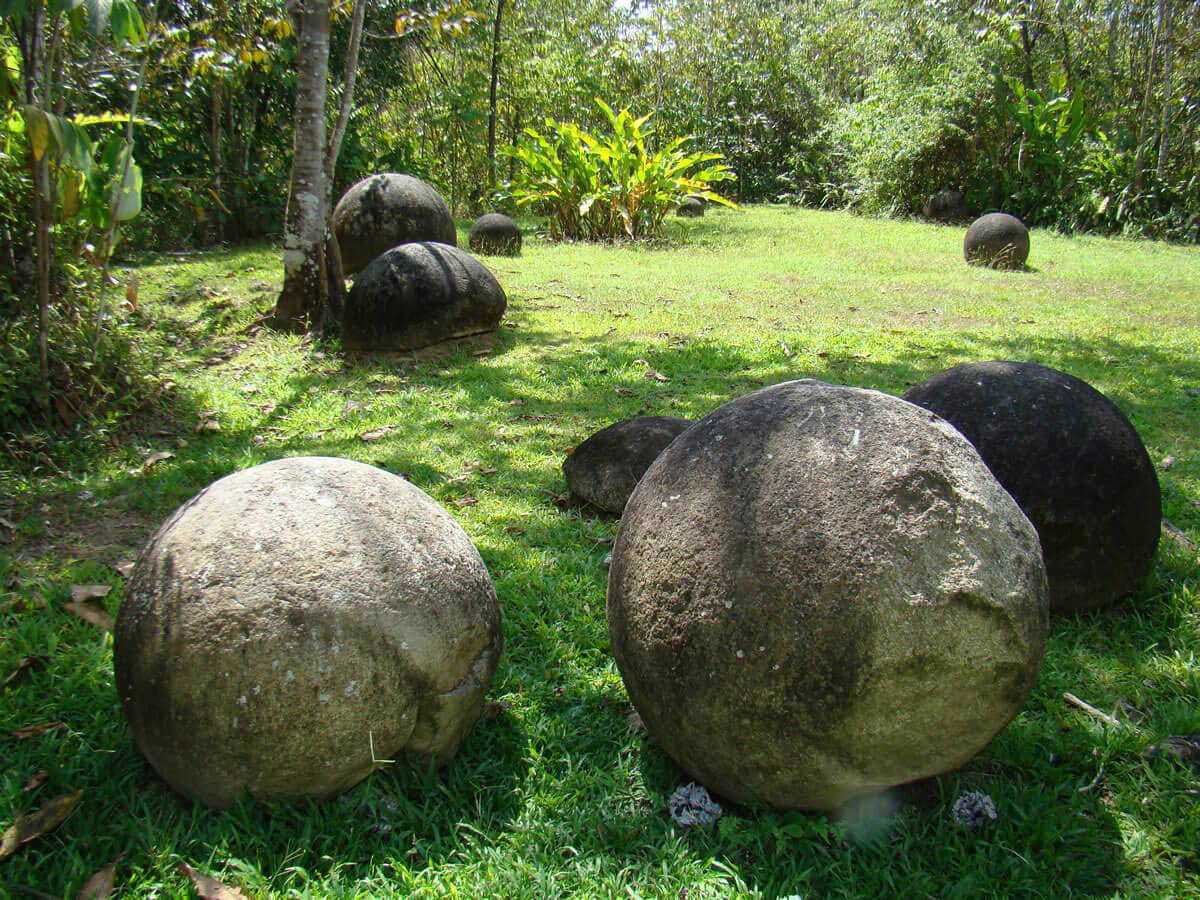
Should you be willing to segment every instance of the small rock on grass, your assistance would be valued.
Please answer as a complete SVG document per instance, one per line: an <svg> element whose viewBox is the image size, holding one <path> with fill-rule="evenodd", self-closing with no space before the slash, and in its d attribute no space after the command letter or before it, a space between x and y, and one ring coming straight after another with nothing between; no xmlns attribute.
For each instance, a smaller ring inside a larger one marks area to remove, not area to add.
<svg viewBox="0 0 1200 900"><path fill-rule="evenodd" d="M685 827L710 825L723 815L723 808L711 798L705 787L690 783L677 789L667 801L667 812L674 823Z"/></svg>

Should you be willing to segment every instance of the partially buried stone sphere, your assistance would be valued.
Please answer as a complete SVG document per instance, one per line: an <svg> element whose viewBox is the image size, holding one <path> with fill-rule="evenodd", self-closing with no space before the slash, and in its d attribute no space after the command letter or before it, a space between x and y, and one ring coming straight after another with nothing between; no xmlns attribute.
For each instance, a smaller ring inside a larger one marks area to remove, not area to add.
<svg viewBox="0 0 1200 900"><path fill-rule="evenodd" d="M515 256L520 254L522 245L522 236L519 228L511 218L499 213L489 213L479 217L472 225L469 232L469 247L473 252L489 255Z"/></svg>
<svg viewBox="0 0 1200 900"><path fill-rule="evenodd" d="M693 422L682 418L658 416L640 416L613 424L599 431L580 444L564 461L563 468L572 498L584 501L605 512L620 514L641 477L662 451Z"/></svg>
<svg viewBox="0 0 1200 900"><path fill-rule="evenodd" d="M1052 610L1066 612L1100 608L1137 589L1150 569L1161 530L1161 498L1156 473L1139 436L1124 414L1105 396L1077 377L1033 363L992 361L957 365L913 387L904 398L944 417L971 441L1002 485L1009 491L1038 530L1048 575Z"/></svg>
<svg viewBox="0 0 1200 900"><path fill-rule="evenodd" d="M1025 265L1030 249L1030 241L1028 229L1019 219L1006 213L994 212L981 216L970 225L964 238L964 257L968 263L1003 269L1020 269Z"/></svg>
<svg viewBox="0 0 1200 900"><path fill-rule="evenodd" d="M161 776L179 791L213 807L226 807L247 792L256 798L327 797L352 786L376 767L375 761L412 753L419 761L442 763L452 757L478 716L501 650L500 614L491 580L474 546L459 526L430 497L398 476L349 460L303 457L270 462L220 479L176 511L143 548L118 616L114 650L117 690L138 747Z"/></svg>
<svg viewBox="0 0 1200 900"><path fill-rule="evenodd" d="M1035 530L964 438L947 423L913 405L881 393L805 380L768 387L722 406L676 439L647 471L627 504L613 551L608 590L608 623L614 654L632 700L653 737L691 776L724 798L785 808L833 809L862 794L955 769L979 751L1020 709L1039 669L1048 627L1045 576Z"/></svg>
<svg viewBox="0 0 1200 900"><path fill-rule="evenodd" d="M503 290L489 270L470 254L449 245L423 242L400 245L380 255L357 277L345 301L342 319L342 343L345 350L364 352L408 351L451 339L493 331L498 325L508 304Z"/></svg>
<svg viewBox="0 0 1200 900"><path fill-rule="evenodd" d="M456 229L449 207L440 194L429 184L414 176L398 173L380 173L359 181L342 196L334 210L332 221L340 252L343 271L347 274L357 273L383 252L400 244L418 241L432 241L453 245L457 243Z"/></svg>
<svg viewBox="0 0 1200 900"><path fill-rule="evenodd" d="M705 207L702 199L695 197L687 197L678 205L677 214L681 217L703 217L705 212Z"/></svg>

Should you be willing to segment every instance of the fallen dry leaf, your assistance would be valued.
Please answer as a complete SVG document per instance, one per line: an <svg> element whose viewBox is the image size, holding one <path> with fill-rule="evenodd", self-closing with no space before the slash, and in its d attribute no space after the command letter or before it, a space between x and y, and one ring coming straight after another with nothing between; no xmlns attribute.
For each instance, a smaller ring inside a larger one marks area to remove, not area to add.
<svg viewBox="0 0 1200 900"><path fill-rule="evenodd" d="M651 378L660 382L670 382L672 377L665 375L665 374L655 370L649 370L644 373L645 377Z"/></svg>
<svg viewBox="0 0 1200 900"><path fill-rule="evenodd" d="M121 852L109 865L93 874L83 886L77 896L77 900L107 900L111 895L114 889L116 867L125 853Z"/></svg>
<svg viewBox="0 0 1200 900"><path fill-rule="evenodd" d="M192 881L200 900L246 900L245 894L222 883L213 877L200 873L182 861L177 868L178 872L186 876Z"/></svg>
<svg viewBox="0 0 1200 900"><path fill-rule="evenodd" d="M512 534L526 534L526 529L520 526L511 525L505 527L504 532Z"/></svg>
<svg viewBox="0 0 1200 900"><path fill-rule="evenodd" d="M29 792L35 790L42 785L48 780L48 773L44 770L40 770L31 777L22 788L22 792Z"/></svg>
<svg viewBox="0 0 1200 900"><path fill-rule="evenodd" d="M621 386L616 386L614 389L616 393L624 395L630 395L635 394L633 390L629 388Z"/></svg>
<svg viewBox="0 0 1200 900"><path fill-rule="evenodd" d="M0 684L0 688L6 687L16 681L24 672L43 669L49 661L49 657L45 655L33 655L27 656L20 660L15 669Z"/></svg>
<svg viewBox="0 0 1200 900"><path fill-rule="evenodd" d="M149 455L144 462L141 470L143 473L148 472L156 463L175 458L175 454L169 451L157 451Z"/></svg>
<svg viewBox="0 0 1200 900"><path fill-rule="evenodd" d="M195 427L195 432L214 433L221 431L221 425L215 420L207 420L198 423Z"/></svg>
<svg viewBox="0 0 1200 900"><path fill-rule="evenodd" d="M490 701L485 704L482 714L482 718L486 721L490 721L495 719L502 715L507 709L511 708L511 704L504 701Z"/></svg>
<svg viewBox="0 0 1200 900"><path fill-rule="evenodd" d="M8 859L20 846L52 831L64 822L75 810L84 792L81 788L71 794L64 795L54 798L36 812L19 816L0 839L0 860Z"/></svg>
<svg viewBox="0 0 1200 900"><path fill-rule="evenodd" d="M498 473L498 469L493 467L487 467L479 470L481 474L486 475L490 475Z"/></svg>
<svg viewBox="0 0 1200 900"><path fill-rule="evenodd" d="M475 505L479 502L478 499L472 496L457 498L451 501L454 506L463 507Z"/></svg>
<svg viewBox="0 0 1200 900"><path fill-rule="evenodd" d="M394 430L394 426L385 426L381 428L361 433L358 437L362 442L373 442L381 439L389 433Z"/></svg>
<svg viewBox="0 0 1200 900"><path fill-rule="evenodd" d="M63 609L77 616L92 625L108 632L113 631L114 625L113 617L107 611L95 604L84 602L70 602L63 604Z"/></svg>
<svg viewBox="0 0 1200 900"><path fill-rule="evenodd" d="M526 400L522 398L516 398L508 401L508 405L513 406L526 406Z"/></svg>
<svg viewBox="0 0 1200 900"><path fill-rule="evenodd" d="M61 721L55 721L53 722L47 722L36 725L26 726L12 730L10 733L15 739L22 740L37 737L49 731L67 727L65 723Z"/></svg>
<svg viewBox="0 0 1200 900"><path fill-rule="evenodd" d="M128 559L120 559L110 567L125 579L129 578L135 567L135 561Z"/></svg>
<svg viewBox="0 0 1200 900"><path fill-rule="evenodd" d="M101 599L107 596L111 590L111 586L107 585L72 585L69 590L72 601L79 602L84 602L92 600Z"/></svg>

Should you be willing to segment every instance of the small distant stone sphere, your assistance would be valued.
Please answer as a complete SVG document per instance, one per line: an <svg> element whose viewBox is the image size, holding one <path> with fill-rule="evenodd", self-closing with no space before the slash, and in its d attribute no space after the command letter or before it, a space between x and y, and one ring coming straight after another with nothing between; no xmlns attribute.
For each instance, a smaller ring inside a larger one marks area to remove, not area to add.
<svg viewBox="0 0 1200 900"><path fill-rule="evenodd" d="M380 173L361 180L347 190L335 207L332 222L339 248L343 272L348 275L359 272L384 251L404 243L419 241L431 241L457 246L457 234L451 212L445 200L431 185L416 177L400 173Z"/></svg>
<svg viewBox="0 0 1200 900"><path fill-rule="evenodd" d="M964 257L968 263L987 266L1000 269L1019 269L1024 267L1030 251L1030 241L1028 229L1019 219L1006 213L996 212L982 215L969 226L964 239Z"/></svg>
<svg viewBox="0 0 1200 900"><path fill-rule="evenodd" d="M490 577L475 547L460 526L428 495L398 476L355 461L302 456L266 463L220 479L175 511L142 549L116 621L114 652L116 686L137 747L163 779L180 792L209 806L225 808L247 794L255 798L330 797L356 784L383 761L406 755L419 764L443 764L453 757L479 714L502 648L500 614Z"/></svg>
<svg viewBox="0 0 1200 900"><path fill-rule="evenodd" d="M677 214L681 217L702 217L705 213L705 205L702 199L694 197L687 197L678 205Z"/></svg>
<svg viewBox="0 0 1200 900"><path fill-rule="evenodd" d="M474 252L486 255L518 256L522 247L522 235L520 229L510 217L499 213L489 213L479 217L472 225L469 232L469 247Z"/></svg>
<svg viewBox="0 0 1200 900"><path fill-rule="evenodd" d="M1084 611L1107 606L1138 588L1150 570L1161 531L1161 494L1154 467L1136 430L1122 412L1101 393L1073 375L1032 363L992 361L959 365L935 375L910 389L904 398L942 416L964 434L1038 530L1048 575L1051 609L1058 612Z"/></svg>
<svg viewBox="0 0 1200 900"><path fill-rule="evenodd" d="M1048 629L1045 573L1035 530L967 441L950 424L900 399L872 391L801 380L763 388L719 408L675 439L645 473L626 506L612 555L606 607L613 652L633 703L657 743L695 780L725 798L753 805L833 811L858 796L956 769L972 757L1019 711L1038 673Z"/></svg>
<svg viewBox="0 0 1200 900"><path fill-rule="evenodd" d="M943 188L933 193L926 202L923 208L923 213L925 217L938 222L958 222L968 220L971 216L969 208L961 191L947 188Z"/></svg>
<svg viewBox="0 0 1200 900"><path fill-rule="evenodd" d="M605 512L620 514L641 477L662 451L681 433L693 424L684 418L657 416L640 416L613 424L597 432L576 447L562 464L571 495L575 500L585 502Z"/></svg>
<svg viewBox="0 0 1200 900"><path fill-rule="evenodd" d="M506 295L492 273L469 253L452 246L429 242L403 244L384 252L359 274L347 296L342 315L342 348L354 352L388 352L412 350L460 337L495 331L507 307Z"/></svg>

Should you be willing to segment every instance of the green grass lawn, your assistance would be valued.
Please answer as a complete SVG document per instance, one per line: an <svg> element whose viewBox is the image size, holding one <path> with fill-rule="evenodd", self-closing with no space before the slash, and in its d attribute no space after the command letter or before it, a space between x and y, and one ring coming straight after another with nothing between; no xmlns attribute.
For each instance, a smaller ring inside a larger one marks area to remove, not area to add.
<svg viewBox="0 0 1200 900"><path fill-rule="evenodd" d="M668 897L1200 895L1200 770L1141 752L1166 736L1200 732L1200 567L1195 549L1164 539L1148 582L1117 611L1056 621L1043 671L1023 713L962 771L895 792L875 815L839 821L820 815L740 811L707 830L679 829L664 815L664 799L685 779L645 735L629 729L629 702L609 651L604 612L607 554L617 523L561 507L563 454L603 425L640 413L697 417L760 385L806 376L896 393L963 360L1032 360L1084 378L1127 412L1159 469L1166 517L1200 545L1200 250L1034 232L1029 272L996 272L963 264L960 229L781 208L745 208L674 224L664 247L552 245L529 236L521 258L486 260L508 292L509 312L497 335L417 358L345 362L335 350L253 327L279 290L282 253L273 247L148 260L137 268L142 306L122 324L160 365L173 410L105 440L76 441L60 455L62 474L0 475L0 514L15 526L0 549L0 681L29 656L49 657L0 690L0 828L59 794L84 791L73 818L0 864L0 892L74 896L88 877L123 853L115 878L121 897L191 896L192 886L176 868L183 861L254 896ZM173 508L216 478L275 457L310 454L349 457L399 472L444 504L474 540L493 576L503 612L506 649L490 693L494 706L443 776L388 766L336 801L290 805L244 804L221 814L178 800L134 751L113 690L111 636L62 610L70 584L112 584L105 605L115 614L125 582L114 570ZM963 790L985 790L995 801L1000 821L976 834L954 826L949 809ZM1062 701L1068 690L1126 723L1114 729ZM33 738L12 738L12 730L49 721L64 724ZM41 770L46 784L21 790Z"/></svg>

